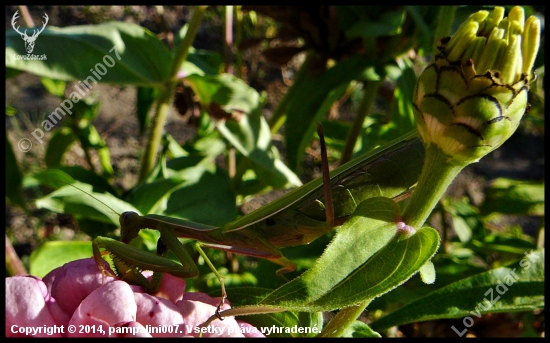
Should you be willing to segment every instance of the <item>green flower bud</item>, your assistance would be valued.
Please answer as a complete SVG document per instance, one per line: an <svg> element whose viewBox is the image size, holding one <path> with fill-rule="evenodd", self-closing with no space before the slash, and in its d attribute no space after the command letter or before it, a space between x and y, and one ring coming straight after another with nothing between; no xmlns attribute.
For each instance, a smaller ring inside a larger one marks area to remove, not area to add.
<svg viewBox="0 0 550 343"><path fill-rule="evenodd" d="M475 162L504 143L515 131L528 106L527 99L529 84L536 78L532 70L539 45L540 37L540 21L532 16L525 21L523 8L515 6L505 19L503 7L496 7L492 12L480 11L470 16L450 39L443 39L439 48L440 52L432 63L427 66L418 79L414 99L415 116L419 132L426 145L436 144L445 155L449 157L449 162L456 165L464 165Z"/></svg>

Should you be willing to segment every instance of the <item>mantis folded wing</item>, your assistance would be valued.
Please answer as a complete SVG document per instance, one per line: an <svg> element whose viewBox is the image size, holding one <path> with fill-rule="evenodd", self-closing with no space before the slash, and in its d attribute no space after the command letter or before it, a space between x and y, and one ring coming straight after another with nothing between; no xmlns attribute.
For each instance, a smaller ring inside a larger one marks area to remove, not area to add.
<svg viewBox="0 0 550 343"><path fill-rule="evenodd" d="M290 192L272 203L221 227L216 227L170 217L152 214L141 216L134 212L124 212L120 217L122 243L108 238L98 237L93 241L94 257L102 270L106 271L98 248L103 248L111 253L118 274L126 280L144 286L148 292L154 292L158 287L161 273L165 272L183 278L198 276L198 269L178 239L180 237L198 240L202 246L267 259L282 266L277 275L295 270L296 265L282 254L279 248L307 244L328 232L334 227L343 224L363 200L376 196L382 196L398 200L408 196L413 189L421 172L424 158L424 148L416 133L412 132L380 148L338 167L329 174L325 156L324 176ZM144 252L123 243L128 243L137 236L140 230L145 228L158 230L160 234L158 254L164 256L166 248L172 250L182 265L153 254ZM140 270L152 270L155 274L150 284L141 274Z"/></svg>

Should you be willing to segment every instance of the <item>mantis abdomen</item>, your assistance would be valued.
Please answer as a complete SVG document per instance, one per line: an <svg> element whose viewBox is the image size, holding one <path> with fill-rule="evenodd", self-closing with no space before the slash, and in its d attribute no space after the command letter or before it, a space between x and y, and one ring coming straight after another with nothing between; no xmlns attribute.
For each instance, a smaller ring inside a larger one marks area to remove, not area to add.
<svg viewBox="0 0 550 343"><path fill-rule="evenodd" d="M355 160L334 170L331 174L331 189L334 209L335 225L342 225L361 202L370 197L381 196L396 199L408 195L416 183L421 172L424 160L424 148L421 141L417 138L409 138L397 143L390 148L382 150L365 160ZM308 196L298 201L294 205L268 217L254 225L254 230L263 232L266 239L272 244L279 247L307 244L333 228L327 227L325 210L324 189L320 187Z"/></svg>

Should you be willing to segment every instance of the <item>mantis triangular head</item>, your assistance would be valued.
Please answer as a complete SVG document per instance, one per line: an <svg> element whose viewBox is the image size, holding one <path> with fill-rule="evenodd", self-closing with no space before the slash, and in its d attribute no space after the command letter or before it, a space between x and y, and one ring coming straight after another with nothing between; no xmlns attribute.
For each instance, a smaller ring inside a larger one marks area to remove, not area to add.
<svg viewBox="0 0 550 343"><path fill-rule="evenodd" d="M139 231L143 228L141 216L135 212L131 211L126 211L120 216L119 220L121 227L121 241L127 244L131 241L138 236Z"/></svg>

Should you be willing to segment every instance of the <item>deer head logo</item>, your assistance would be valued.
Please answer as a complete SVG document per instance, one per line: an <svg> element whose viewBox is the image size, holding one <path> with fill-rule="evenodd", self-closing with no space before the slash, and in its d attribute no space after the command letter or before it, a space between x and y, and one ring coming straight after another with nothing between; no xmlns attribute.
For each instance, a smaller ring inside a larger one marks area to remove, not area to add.
<svg viewBox="0 0 550 343"><path fill-rule="evenodd" d="M16 32L20 34L23 39L25 43L25 47L26 51L30 54L33 50L35 45L35 42L38 36L45 28L48 22L49 18L45 12L45 16L44 14L45 23L44 21L43 26L39 31L38 29L34 29L34 33L30 37L26 34L27 30L24 32L19 31L19 25L16 29L16 21L19 17L18 16L18 11L16 11L13 17L11 22L12 26Z"/></svg>

